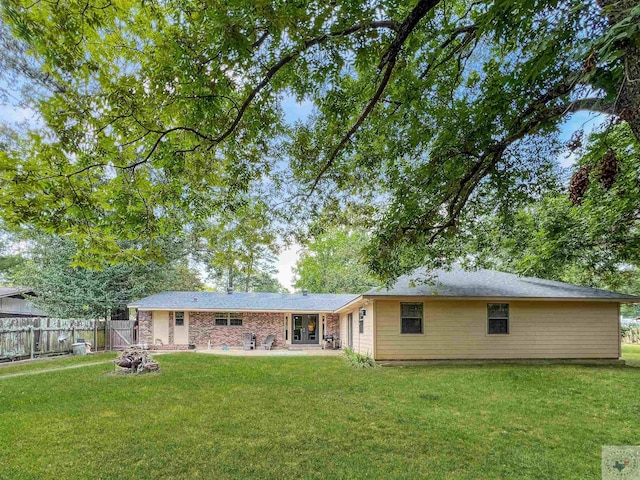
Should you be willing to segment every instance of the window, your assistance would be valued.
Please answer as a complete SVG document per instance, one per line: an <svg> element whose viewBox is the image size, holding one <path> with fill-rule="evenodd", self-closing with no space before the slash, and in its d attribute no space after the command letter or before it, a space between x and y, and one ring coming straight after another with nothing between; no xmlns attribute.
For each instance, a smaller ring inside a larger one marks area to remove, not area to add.
<svg viewBox="0 0 640 480"><path fill-rule="evenodd" d="M175 326L184 326L184 312L175 312Z"/></svg>
<svg viewBox="0 0 640 480"><path fill-rule="evenodd" d="M509 334L509 304L487 304L488 330L488 334Z"/></svg>
<svg viewBox="0 0 640 480"><path fill-rule="evenodd" d="M241 314L237 313L219 312L215 312L215 326L242 326L243 322Z"/></svg>
<svg viewBox="0 0 640 480"><path fill-rule="evenodd" d="M401 334L419 334L423 333L423 303L401 303Z"/></svg>
<svg viewBox="0 0 640 480"><path fill-rule="evenodd" d="M227 326L228 324L228 314L224 312L217 312L214 314L215 320L215 325L218 326Z"/></svg>
<svg viewBox="0 0 640 480"><path fill-rule="evenodd" d="M360 317L362 318L359 318L359 333L362 334L364 333L364 318Z"/></svg>

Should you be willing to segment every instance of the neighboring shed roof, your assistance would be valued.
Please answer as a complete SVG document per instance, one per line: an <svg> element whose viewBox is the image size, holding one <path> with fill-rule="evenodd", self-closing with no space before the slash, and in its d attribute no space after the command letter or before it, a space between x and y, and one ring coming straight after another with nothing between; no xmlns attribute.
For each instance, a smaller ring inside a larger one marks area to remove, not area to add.
<svg viewBox="0 0 640 480"><path fill-rule="evenodd" d="M490 270L465 271L460 266L455 266L450 270L436 270L429 274L424 270L418 270L412 274L403 276L390 288L374 288L365 293L364 296L431 296L454 297L483 297L573 299L628 301L629 303L640 302L640 297L632 295L618 293L560 282L520 276L513 274Z"/></svg>
<svg viewBox="0 0 640 480"><path fill-rule="evenodd" d="M252 293L237 292L239 293L190 292L170 291L150 296L129 304L129 308L150 309L189 310L222 310L255 311L311 312L328 311L332 312L357 297L351 294L306 294Z"/></svg>
<svg viewBox="0 0 640 480"><path fill-rule="evenodd" d="M25 295L35 295L35 292L31 288L23 287L0 287L0 298L13 297L18 297L22 298L24 294Z"/></svg>

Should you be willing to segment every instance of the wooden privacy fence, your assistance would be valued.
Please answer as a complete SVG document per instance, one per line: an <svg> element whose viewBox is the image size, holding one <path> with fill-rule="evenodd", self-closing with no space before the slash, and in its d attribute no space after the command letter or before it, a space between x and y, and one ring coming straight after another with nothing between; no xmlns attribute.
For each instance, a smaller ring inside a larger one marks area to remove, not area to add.
<svg viewBox="0 0 640 480"><path fill-rule="evenodd" d="M104 349L106 345L106 324L105 320L67 319L58 319L42 317L17 317L15 318L0 318L0 361L5 361L26 358L32 358L36 356L69 353L72 349L72 344L78 339L82 339L91 344L93 350Z"/></svg>
<svg viewBox="0 0 640 480"><path fill-rule="evenodd" d="M82 339L91 345L92 350L121 350L136 342L135 321L125 320L91 320L69 319L38 317L17 317L13 318L0 318L0 362L25 358L32 358L42 355L52 355L72 352L74 342L78 339Z"/></svg>

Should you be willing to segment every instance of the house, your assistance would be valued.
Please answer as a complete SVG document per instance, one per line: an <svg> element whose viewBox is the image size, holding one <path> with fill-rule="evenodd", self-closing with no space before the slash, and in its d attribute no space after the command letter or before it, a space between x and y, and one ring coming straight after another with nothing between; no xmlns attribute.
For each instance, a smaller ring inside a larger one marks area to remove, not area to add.
<svg viewBox="0 0 640 480"><path fill-rule="evenodd" d="M438 359L470 359L587 358L616 359L620 357L620 303L640 303L640 297L489 270L467 271L455 266L450 270L437 270L430 274L421 271L402 277L391 288L376 288L360 295L243 293L165 292L142 299L128 306L137 309L140 341L150 345L161 344L163 348L187 348L189 344L240 347L242 333L255 333L259 344L269 333L276 337L275 347L286 347L293 345L319 345L326 334L337 336L343 345L381 360Z"/></svg>
<svg viewBox="0 0 640 480"><path fill-rule="evenodd" d="M46 314L36 308L29 302L29 298L36 295L32 289L24 287L0 287L0 318L13 317L37 317L46 316Z"/></svg>
<svg viewBox="0 0 640 480"><path fill-rule="evenodd" d="M254 333L259 344L270 334L275 336L274 348L298 344L303 345L319 345L325 335L339 335L339 315L335 313L338 308L353 300L354 294L320 294L238 293L188 292L163 292L142 299L128 306L137 309L138 341L149 345L185 349L190 345L202 346L209 345L216 347L227 346L242 346L242 333Z"/></svg>

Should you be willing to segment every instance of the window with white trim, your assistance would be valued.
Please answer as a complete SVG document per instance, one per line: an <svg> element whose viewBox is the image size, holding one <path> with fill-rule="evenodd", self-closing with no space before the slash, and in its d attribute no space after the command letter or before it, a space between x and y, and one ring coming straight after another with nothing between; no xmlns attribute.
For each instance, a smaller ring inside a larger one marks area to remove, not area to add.
<svg viewBox="0 0 640 480"><path fill-rule="evenodd" d="M509 334L509 304L488 303L487 306L487 316L488 320L487 333L492 335L495 334Z"/></svg>
<svg viewBox="0 0 640 480"><path fill-rule="evenodd" d="M215 324L217 326L242 326L243 322L242 316L240 313L232 312L214 312Z"/></svg>
<svg viewBox="0 0 640 480"><path fill-rule="evenodd" d="M179 312L175 312L174 317L175 315L175 326L184 326L184 319L185 315L183 311Z"/></svg>
<svg viewBox="0 0 640 480"><path fill-rule="evenodd" d="M401 334L423 334L423 303L401 303Z"/></svg>

